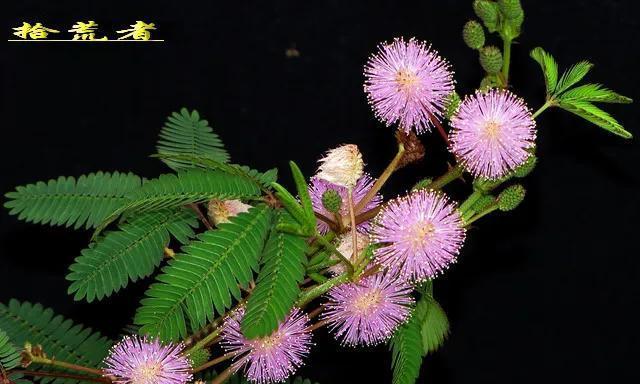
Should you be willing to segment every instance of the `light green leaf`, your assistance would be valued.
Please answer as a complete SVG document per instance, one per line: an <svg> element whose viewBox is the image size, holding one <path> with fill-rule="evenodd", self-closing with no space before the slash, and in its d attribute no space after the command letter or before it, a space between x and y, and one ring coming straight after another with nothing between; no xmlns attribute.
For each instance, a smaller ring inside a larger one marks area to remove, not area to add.
<svg viewBox="0 0 640 384"><path fill-rule="evenodd" d="M536 47L531 51L530 55L540 66L544 74L547 93L548 96L551 96L555 91L558 79L558 67L557 63L554 58L540 47Z"/></svg>
<svg viewBox="0 0 640 384"><path fill-rule="evenodd" d="M582 61L573 65L569 70L565 71L559 81L555 91L556 96L560 94L583 79L593 66L594 65L587 61Z"/></svg>
<svg viewBox="0 0 640 384"><path fill-rule="evenodd" d="M590 102L613 103L618 103L625 104L632 103L633 100L625 96L619 94L602 86L601 84L593 84L589 83L576 87L565 92L559 97L560 100L567 101L583 101Z"/></svg>
<svg viewBox="0 0 640 384"><path fill-rule="evenodd" d="M579 116L596 125L624 138L628 139L632 138L632 134L624 129L611 115L592 104L588 102L580 101L569 101L565 100L559 102L559 107L564 109Z"/></svg>

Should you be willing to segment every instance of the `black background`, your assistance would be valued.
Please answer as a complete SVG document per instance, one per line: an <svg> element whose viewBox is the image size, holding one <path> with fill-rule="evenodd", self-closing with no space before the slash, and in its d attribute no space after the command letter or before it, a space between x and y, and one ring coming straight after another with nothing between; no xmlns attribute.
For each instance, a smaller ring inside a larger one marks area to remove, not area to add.
<svg viewBox="0 0 640 384"><path fill-rule="evenodd" d="M459 34L463 23L473 16L471 1L370 2L338 0L313 2L178 1L78 2L4 2L5 35L11 39L10 28L31 20L64 31L77 21L94 19L108 36L139 19L157 23L163 43L129 44L5 43L0 158L0 192L34 181L101 170L132 171L150 178L168 170L150 155L165 115L184 106L200 110L222 137L236 162L260 168L279 167L285 184L290 182L285 162L294 158L308 175L314 172L315 161L324 150L344 142L359 144L371 174L378 174L394 154L392 131L374 120L362 90L362 66L378 42L402 35L428 40L454 65L459 92L469 93L482 77L475 53L464 46ZM436 283L436 294L450 317L453 332L443 349L425 361L420 382L443 383L498 382L502 383L577 382L600 383L618 378L638 381L638 224L638 141L619 139L565 112L551 109L538 119L540 165L526 182L528 197L514 213L493 215L469 233L460 261ZM597 64L588 78L637 99L639 57L637 52L638 8L635 1L524 1L526 17L523 35L513 49L512 86L535 109L543 102L543 82L539 68L527 55L538 44L554 54L563 69L584 57ZM148 282L138 283L99 304L74 303L66 293L65 270L89 239L88 233L24 224L4 212L0 213L0 299L16 298L39 302L114 337L128 323ZM339 347L320 330L308 367L300 373L322 383L390 382L390 355L383 346L362 352ZM426 162L400 171L384 190L387 197L402 193L422 175L442 173L447 154L438 135L423 135L428 151ZM638 137L636 105L606 107ZM460 199L469 187L459 183L450 192ZM301 56L288 59L285 50L295 47Z"/></svg>

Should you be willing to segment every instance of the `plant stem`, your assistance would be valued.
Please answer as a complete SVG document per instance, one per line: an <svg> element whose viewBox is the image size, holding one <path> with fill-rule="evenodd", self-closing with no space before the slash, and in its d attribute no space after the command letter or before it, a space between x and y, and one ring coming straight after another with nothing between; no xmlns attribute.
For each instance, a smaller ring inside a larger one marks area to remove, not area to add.
<svg viewBox="0 0 640 384"><path fill-rule="evenodd" d="M438 190L445 186L449 183L458 178L463 174L464 168L459 164L457 164L453 167L449 168L447 172L442 175L428 185L427 188L433 190Z"/></svg>
<svg viewBox="0 0 640 384"><path fill-rule="evenodd" d="M209 368L220 363L230 359L234 357L237 353L227 353L203 364L193 369L193 373L197 373Z"/></svg>
<svg viewBox="0 0 640 384"><path fill-rule="evenodd" d="M217 327L214 331L210 333L186 351L185 350L185 354L189 354L199 349L201 349L205 347L211 342L219 335L221 331L221 327Z"/></svg>
<svg viewBox="0 0 640 384"><path fill-rule="evenodd" d="M307 331L311 332L327 324L328 322L328 320L322 320L315 323L307 328Z"/></svg>
<svg viewBox="0 0 640 384"><path fill-rule="evenodd" d="M479 190L475 190L459 207L459 211L463 214L470 209L477 200L484 195L484 192Z"/></svg>
<svg viewBox="0 0 640 384"><path fill-rule="evenodd" d="M26 376L39 377L51 377L71 379L75 380L84 381L96 382L101 383L111 383L110 379L103 377L92 377L80 375L76 375L62 372L44 372L38 371L20 370L13 371L11 372L19 373Z"/></svg>
<svg viewBox="0 0 640 384"><path fill-rule="evenodd" d="M104 372L101 370L79 365L62 361L47 358L43 357L30 355L29 358L32 363L54 366L71 370L88 373L100 376L103 376Z"/></svg>
<svg viewBox="0 0 640 384"><path fill-rule="evenodd" d="M532 117L533 119L537 118L540 114L548 108L553 105L553 100L549 99L551 100L547 100L538 110L533 113Z"/></svg>
<svg viewBox="0 0 640 384"><path fill-rule="evenodd" d="M321 236L316 236L317 240L324 246L334 254L340 258L343 263L344 263L348 270L350 275L353 273L353 266L350 261L349 259L348 259L337 250L333 244L332 244L323 237Z"/></svg>
<svg viewBox="0 0 640 384"><path fill-rule="evenodd" d="M404 155L405 149L403 144L399 142L398 147L398 151L396 155L384 171L376 181L371 189L367 193L358 203L355 207L355 212L360 212L371 200L382 187L386 182L395 170L398 164Z"/></svg>
<svg viewBox="0 0 640 384"><path fill-rule="evenodd" d="M316 298L322 295L328 291L335 286L344 282L348 281L350 276L346 273L330 279L323 283L316 286L310 288L302 292L297 302L296 301L296 306L303 307Z"/></svg>
<svg viewBox="0 0 640 384"><path fill-rule="evenodd" d="M448 135L441 124L438 119L433 116L433 115L429 114L429 118L436 128L438 132L443 139L448 148L449 142Z"/></svg>
<svg viewBox="0 0 640 384"><path fill-rule="evenodd" d="M470 225L472 223L483 217L488 214L498 209L498 204L494 203L480 212L481 213L476 214L466 221L464 225L466 227Z"/></svg>
<svg viewBox="0 0 640 384"><path fill-rule="evenodd" d="M190 203L192 204L188 204L188 205L196 214L200 220L205 226L208 230L214 229L213 228L213 227L209 221L204 215L201 211L198 204L194 203Z"/></svg>
<svg viewBox="0 0 640 384"><path fill-rule="evenodd" d="M349 188L347 192L348 194L348 206L350 219L350 223L352 239L352 250L353 254L349 256L351 261L358 252L357 245L357 233L353 200L353 188Z"/></svg>
<svg viewBox="0 0 640 384"><path fill-rule="evenodd" d="M230 366L217 376L211 381L211 384L221 384L223 383L233 374L234 370L233 366Z"/></svg>
<svg viewBox="0 0 640 384"><path fill-rule="evenodd" d="M512 43L511 39L503 39L503 64L502 69L503 85L504 89L508 87L510 61L511 51L511 47Z"/></svg>

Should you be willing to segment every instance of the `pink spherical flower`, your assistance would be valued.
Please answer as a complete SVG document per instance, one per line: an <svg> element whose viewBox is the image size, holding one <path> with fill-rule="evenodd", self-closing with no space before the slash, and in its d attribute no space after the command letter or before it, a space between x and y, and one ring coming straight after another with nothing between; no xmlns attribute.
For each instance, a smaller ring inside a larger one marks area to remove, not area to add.
<svg viewBox="0 0 640 384"><path fill-rule="evenodd" d="M530 150L535 144L536 133L535 122L530 111L523 100L508 91L494 89L487 92L478 92L474 95L466 98L461 104L457 112L451 121L452 131L450 138L451 150L461 161L470 173L476 176L491 179L500 178L526 161L531 154Z"/></svg>
<svg viewBox="0 0 640 384"><path fill-rule="evenodd" d="M337 339L346 345L375 345L388 339L398 327L402 323L409 317L414 300L411 295L412 287L404 280L398 280L394 275L379 273L375 275L366 277L355 283L348 283L337 286L331 289L328 294L328 300L322 317L329 322L329 328Z"/></svg>
<svg viewBox="0 0 640 384"><path fill-rule="evenodd" d="M311 343L311 333L308 329L310 318L296 307L271 335L255 339L246 339L241 332L240 324L244 314L244 308L240 308L231 314L225 321L221 334L223 348L229 353L235 353L233 366L236 371L244 367L246 376L250 381L260 384L274 383L283 381L297 370L303 363L303 359L309 354Z"/></svg>
<svg viewBox="0 0 640 384"><path fill-rule="evenodd" d="M446 99L454 90L453 74L447 61L439 56L437 52L425 43L411 39L406 43L401 37L390 43L380 44L378 53L370 57L364 71L366 79L364 87L376 115L379 119L389 126L395 123L399 123L399 128L408 133L413 129L419 134L429 130L433 124L432 119L441 119Z"/></svg>
<svg viewBox="0 0 640 384"><path fill-rule="evenodd" d="M373 242L381 245L375 252L375 262L384 267L397 272L406 279L419 281L432 278L455 261L465 238L465 233L462 220L456 206L443 194L432 191L419 190L407 196L390 201L376 217L371 236Z"/></svg>
<svg viewBox="0 0 640 384"><path fill-rule="evenodd" d="M342 186L337 185L320 178L316 177L311 179L311 183L309 191L312 201L313 210L331 219L334 219L334 214L326 210L322 201L322 196L327 190L332 189L336 191L342 199L342 204L338 213L347 218L349 214L347 188ZM369 175L365 174L358 179L352 193L354 206L358 204L367 193L373 186L375 182ZM356 215L374 208L381 204L382 200L382 195L376 194L362 209L355 212ZM328 224L321 220L318 220L318 231L322 234L326 234L330 229ZM370 226L370 222L366 221L357 225L357 229L362 232L366 232Z"/></svg>
<svg viewBox="0 0 640 384"><path fill-rule="evenodd" d="M106 375L115 377L115 383L126 384L183 384L189 382L192 378L190 360L181 354L183 348L182 344L171 344L163 345L156 339L140 338L136 336L127 336L112 348L104 363L106 367L104 371Z"/></svg>

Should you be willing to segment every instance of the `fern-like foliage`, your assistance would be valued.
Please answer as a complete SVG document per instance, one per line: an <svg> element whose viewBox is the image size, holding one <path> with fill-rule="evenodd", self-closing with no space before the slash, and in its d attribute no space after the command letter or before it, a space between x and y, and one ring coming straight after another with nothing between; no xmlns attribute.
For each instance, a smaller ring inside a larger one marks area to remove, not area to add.
<svg viewBox="0 0 640 384"><path fill-rule="evenodd" d="M199 113L195 110L189 112L186 108L182 108L180 113L174 112L168 118L160 133L160 138L157 145L157 150L160 155L183 155L196 157L207 158L218 162L225 163L229 161L229 156L221 140L208 124L207 120L201 119ZM175 170L179 170L198 167L198 165L188 159L175 159L163 158L162 161L166 163L169 167Z"/></svg>
<svg viewBox="0 0 640 384"><path fill-rule="evenodd" d="M423 352L423 348L421 334L421 317L418 313L414 313L407 323L401 326L394 334L390 342L390 346L392 353L393 384L411 384L415 383L419 375L422 362Z"/></svg>
<svg viewBox="0 0 640 384"><path fill-rule="evenodd" d="M425 295L417 302L415 313L419 316L421 324L421 334L423 349L423 355L429 354L434 352L441 347L449 333L449 321L444 311L437 301L431 296Z"/></svg>
<svg viewBox="0 0 640 384"><path fill-rule="evenodd" d="M555 59L541 48L537 47L531 51L531 57L539 63L545 76L547 105L557 106L570 112L606 130L624 138L631 138L632 134L626 130L615 118L592 103L632 103L631 99L608 89L599 84L586 84L575 87L588 73L594 65L587 61L580 61L571 67L558 79L558 67Z"/></svg>
<svg viewBox="0 0 640 384"><path fill-rule="evenodd" d="M0 328L0 366L5 370L9 370L19 365L21 358L20 352L16 348L11 342L8 335Z"/></svg>
<svg viewBox="0 0 640 384"><path fill-rule="evenodd" d="M108 216L129 201L125 195L141 186L141 178L131 173L108 173L98 172L80 176L76 179L72 177L60 177L56 179L17 187L15 191L5 194L8 200L4 206L10 210L10 214L17 215L19 219L35 223L58 225L77 228L84 227L88 229L95 227L99 224Z"/></svg>
<svg viewBox="0 0 640 384"><path fill-rule="evenodd" d="M187 335L187 318L192 328L202 328L217 313L221 314L232 305L232 298L241 298L240 286L245 286L252 280L254 271L258 271L259 259L272 223L272 210L267 206L261 205L230 219L230 223L220 224L218 229L208 231L199 236L198 240L184 247L181 253L166 266L153 285L148 290L135 317L134 323L142 326L141 332L153 335L158 335L165 340L174 340Z"/></svg>
<svg viewBox="0 0 640 384"><path fill-rule="evenodd" d="M190 169L174 174L165 174L156 179L150 180L145 183L139 188L127 194L128 203L107 217L96 230L97 234L123 213L144 212L182 206L192 203L204 202L214 198L223 200L228 199L242 199L258 197L261 191L254 183L241 176L233 175L218 171L207 171L199 169Z"/></svg>
<svg viewBox="0 0 640 384"><path fill-rule="evenodd" d="M262 337L270 334L276 329L278 325L289 313L300 292L299 285L305 277L307 243L304 238L296 235L280 232L273 228L266 244L262 258L262 264L255 287L246 304L246 313L241 323L243 335L248 338ZM281 212L278 222L283 223L296 223L286 212Z"/></svg>
<svg viewBox="0 0 640 384"><path fill-rule="evenodd" d="M193 168L198 168L208 170L215 170L247 178L262 188L269 188L272 182L277 181L277 171L276 167L265 172L261 172L242 165L225 163L203 156L183 154L159 154L156 156L165 161L187 161L191 164Z"/></svg>
<svg viewBox="0 0 640 384"><path fill-rule="evenodd" d="M68 290L68 294L74 294L74 300L86 299L89 303L96 299L100 300L125 287L129 281L134 281L149 276L162 261L164 248L168 244L171 234L182 243L188 242L190 238L194 236L193 228L197 227L198 221L193 211L183 208L155 211L144 213L127 223L120 226L119 230L110 232L93 244L86 248L70 267L70 272L66 279L72 282Z"/></svg>
<svg viewBox="0 0 640 384"><path fill-rule="evenodd" d="M90 328L85 328L81 325L77 325L59 315L55 315L52 310L41 305L22 302L12 299L8 305L0 304L0 326L10 338L15 345L23 345L28 342L34 345L41 345L48 357L99 369L101 362L107 354L112 342L98 333L93 333ZM44 383L50 382L71 384L77 383L77 380L67 379L51 379L45 378L40 381Z"/></svg>

